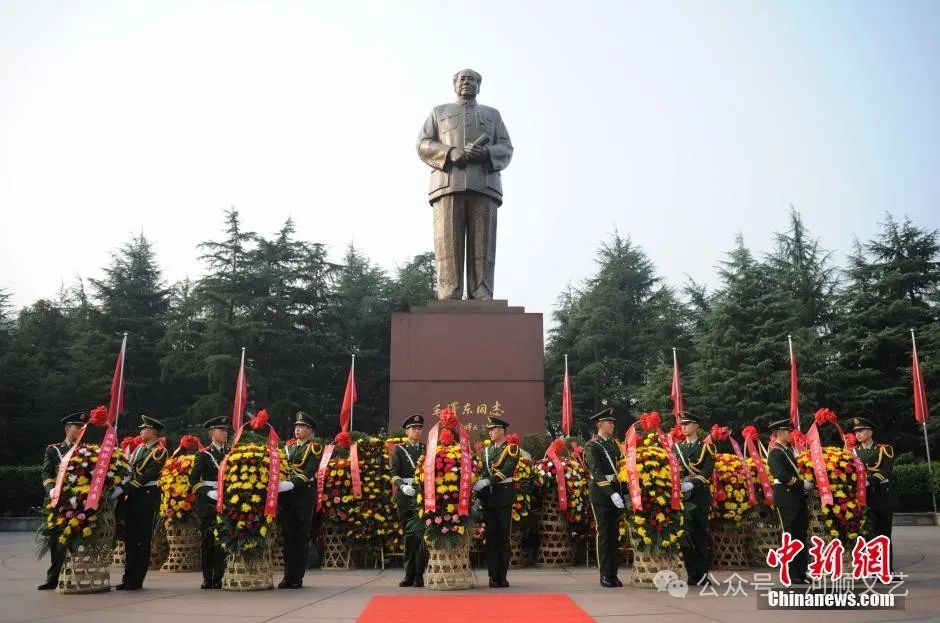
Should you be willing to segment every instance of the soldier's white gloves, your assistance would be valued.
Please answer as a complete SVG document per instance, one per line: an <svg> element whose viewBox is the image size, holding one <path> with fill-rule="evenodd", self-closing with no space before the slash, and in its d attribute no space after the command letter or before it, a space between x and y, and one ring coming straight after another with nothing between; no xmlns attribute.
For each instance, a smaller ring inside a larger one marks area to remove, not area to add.
<svg viewBox="0 0 940 623"><path fill-rule="evenodd" d="M479 491L486 487L490 485L490 479L481 479L476 482L473 486L473 491Z"/></svg>
<svg viewBox="0 0 940 623"><path fill-rule="evenodd" d="M812 489L814 487L814 483L812 481L808 480L804 480L803 482L804 490L808 491Z"/></svg>
<svg viewBox="0 0 940 623"><path fill-rule="evenodd" d="M615 493L610 497L615 506L619 509L625 508L625 504L622 497L619 493Z"/></svg>
<svg viewBox="0 0 940 623"><path fill-rule="evenodd" d="M686 492L691 491L694 487L693 483L685 481L687 482L681 482L681 492L685 493Z"/></svg>
<svg viewBox="0 0 940 623"><path fill-rule="evenodd" d="M111 500L114 500L120 497L123 493L123 488L119 486L115 487L110 497Z"/></svg>
<svg viewBox="0 0 940 623"><path fill-rule="evenodd" d="M294 487L294 483L290 481L280 481L278 487L279 494L281 492L286 492L292 490Z"/></svg>
<svg viewBox="0 0 940 623"><path fill-rule="evenodd" d="M405 484L400 487L401 492L405 495L411 497L416 495L416 491L413 485Z"/></svg>
<svg viewBox="0 0 940 623"><path fill-rule="evenodd" d="M218 492L214 489L207 492L207 497L208 497L213 500L217 500L218 498Z"/></svg>
<svg viewBox="0 0 940 623"><path fill-rule="evenodd" d="M53 497L54 493L54 488L53 488L49 490L48 495L50 499Z"/></svg>

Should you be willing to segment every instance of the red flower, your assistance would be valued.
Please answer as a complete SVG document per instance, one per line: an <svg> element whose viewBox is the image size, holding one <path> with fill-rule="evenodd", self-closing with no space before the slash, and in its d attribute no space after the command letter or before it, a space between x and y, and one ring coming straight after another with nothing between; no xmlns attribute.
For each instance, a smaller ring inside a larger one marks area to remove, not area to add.
<svg viewBox="0 0 940 623"><path fill-rule="evenodd" d="M459 423L455 410L449 407L440 410L440 420L442 425L446 428L452 429L457 427Z"/></svg>
<svg viewBox="0 0 940 623"><path fill-rule="evenodd" d="M140 444L142 440L139 436L135 437L128 436L121 441L120 446L125 455L127 455L134 451Z"/></svg>
<svg viewBox="0 0 940 623"><path fill-rule="evenodd" d="M802 445L805 443L806 439L805 435L801 431L794 429L791 434L791 442L795 445Z"/></svg>
<svg viewBox="0 0 940 623"><path fill-rule="evenodd" d="M741 432L741 435L744 440L750 440L755 441L759 438L759 434L756 427L752 425L748 425L743 428Z"/></svg>
<svg viewBox="0 0 940 623"><path fill-rule="evenodd" d="M718 424L714 424L711 429L711 435L714 441L720 441L728 439L729 435L729 428L720 426Z"/></svg>
<svg viewBox="0 0 940 623"><path fill-rule="evenodd" d="M506 440L508 444L517 446L520 445L520 436L516 433L512 433L506 436Z"/></svg>
<svg viewBox="0 0 940 623"><path fill-rule="evenodd" d="M653 412L651 413L644 413L640 416L639 421L641 426L645 432L653 431L659 428L661 424L661 418L659 412Z"/></svg>
<svg viewBox="0 0 940 623"><path fill-rule="evenodd" d="M836 423L838 420L837 415L829 409L824 407L816 411L814 415L814 420L817 426L821 426L830 423Z"/></svg>
<svg viewBox="0 0 940 623"><path fill-rule="evenodd" d="M682 431L681 424L677 424L671 429L670 434L674 442L680 442L684 441L685 437Z"/></svg>
<svg viewBox="0 0 940 623"><path fill-rule="evenodd" d="M350 448L352 444L352 440L350 434L347 432L341 432L337 434L334 440L336 444L340 447L345 448Z"/></svg>
<svg viewBox="0 0 940 623"><path fill-rule="evenodd" d="M194 450L199 448L200 442L199 438L195 436L191 435L184 435L181 439L180 443L180 447L187 450Z"/></svg>
<svg viewBox="0 0 940 623"><path fill-rule="evenodd" d="M266 426L269 418L268 413L265 409L261 409L250 422L251 428L255 430L259 430Z"/></svg>
<svg viewBox="0 0 940 623"><path fill-rule="evenodd" d="M846 449L851 450L857 446L857 439L854 433L847 433L845 436L844 441Z"/></svg>
<svg viewBox="0 0 940 623"><path fill-rule="evenodd" d="M90 423L95 426L106 426L109 422L108 409L104 406L100 406L91 410L89 420Z"/></svg>
<svg viewBox="0 0 940 623"><path fill-rule="evenodd" d="M565 454L567 450L567 445L564 439L554 439L551 444L551 449L556 455L561 456Z"/></svg>
<svg viewBox="0 0 940 623"><path fill-rule="evenodd" d="M439 442L444 446L448 446L454 444L454 436L452 431L448 427L440 433L439 438Z"/></svg>

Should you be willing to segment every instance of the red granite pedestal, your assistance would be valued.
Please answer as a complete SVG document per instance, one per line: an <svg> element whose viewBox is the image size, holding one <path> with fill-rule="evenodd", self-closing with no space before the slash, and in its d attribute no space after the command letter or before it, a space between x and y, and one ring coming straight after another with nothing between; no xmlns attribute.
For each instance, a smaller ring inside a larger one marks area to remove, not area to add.
<svg viewBox="0 0 940 623"><path fill-rule="evenodd" d="M435 301L424 307L413 308L410 312L393 314L391 325L390 416L389 429L395 431L409 414L420 413L429 421L434 421L440 408L450 406L455 408L460 419L472 432L483 431L488 414L504 418L510 422L512 433L544 433L544 366L543 323L542 314L524 312L523 307L512 307L504 300L483 301L464 300L460 301Z"/></svg>

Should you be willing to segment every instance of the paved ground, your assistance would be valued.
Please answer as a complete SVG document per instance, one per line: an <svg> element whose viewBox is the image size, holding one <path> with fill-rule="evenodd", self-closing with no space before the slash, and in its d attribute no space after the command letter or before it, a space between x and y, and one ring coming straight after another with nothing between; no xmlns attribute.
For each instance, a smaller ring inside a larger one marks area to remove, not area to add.
<svg viewBox="0 0 940 623"><path fill-rule="evenodd" d="M171 623L231 621L235 623L323 621L337 623L355 620L373 595L412 595L421 589L398 589L399 569L387 571L309 572L304 590L235 593L198 590L198 574L171 574L150 571L143 592L71 596L35 591L48 561L37 561L32 551L32 535L25 533L0 533L0 622L17 621L123 623ZM660 623L703 621L766 623L825 619L834 623L883 620L940 621L940 527L896 527L897 550L895 564L903 572L911 575L903 586L908 592L906 610L858 611L757 611L755 591L749 586L742 585L748 596L719 596L703 596L693 592L683 599L641 588L604 589L598 586L596 570L580 567L563 570L511 570L509 593L566 593L593 618L604 623L653 621ZM494 594L490 589L476 589L459 594ZM737 573L748 580L758 570ZM620 577L627 582L630 571L624 567ZM732 574L719 572L716 576L723 581ZM486 612L480 612L473 620L486 620ZM112 571L113 582L121 577L118 569ZM485 571L476 578L485 582ZM546 620L551 621L551 612L545 612Z"/></svg>

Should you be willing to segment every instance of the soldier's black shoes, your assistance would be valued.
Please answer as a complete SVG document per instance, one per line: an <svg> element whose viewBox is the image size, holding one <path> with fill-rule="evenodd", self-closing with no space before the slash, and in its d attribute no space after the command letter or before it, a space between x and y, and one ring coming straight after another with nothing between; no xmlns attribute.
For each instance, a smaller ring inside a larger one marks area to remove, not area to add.
<svg viewBox="0 0 940 623"><path fill-rule="evenodd" d="M47 581L47 582L38 586L36 590L54 590L57 586L57 582L53 581Z"/></svg>
<svg viewBox="0 0 940 623"><path fill-rule="evenodd" d="M613 576L615 577L611 578L615 585L615 587L623 587L623 583L617 576Z"/></svg>
<svg viewBox="0 0 940 623"><path fill-rule="evenodd" d="M492 588L499 588L500 586L499 582L498 581L491 578L489 580L489 587Z"/></svg>
<svg viewBox="0 0 940 623"><path fill-rule="evenodd" d="M811 582L809 578L805 577L798 577L800 578L795 578L791 579L791 584L811 584Z"/></svg>
<svg viewBox="0 0 940 623"><path fill-rule="evenodd" d="M398 587L410 587L414 585L414 576L407 576L399 582Z"/></svg>
<svg viewBox="0 0 940 623"><path fill-rule="evenodd" d="M607 576L603 576L600 580L600 586L607 588L611 588L618 587L618 581L616 578L612 578Z"/></svg>
<svg viewBox="0 0 940 623"><path fill-rule="evenodd" d="M302 580L293 580L288 587L290 589L302 589L303 587Z"/></svg>
<svg viewBox="0 0 940 623"><path fill-rule="evenodd" d="M208 590L213 588L213 584L211 581L205 580L200 584L200 589L204 590Z"/></svg>
<svg viewBox="0 0 940 623"><path fill-rule="evenodd" d="M500 580L500 582L501 588L507 588L510 586L507 580L505 579Z"/></svg>
<svg viewBox="0 0 940 623"><path fill-rule="evenodd" d="M293 581L292 579L286 577L280 581L277 586L278 589L285 589L290 588Z"/></svg>
<svg viewBox="0 0 940 623"><path fill-rule="evenodd" d="M218 590L222 589L222 581L220 580L215 580L217 581L213 581L211 588L214 589L218 589Z"/></svg>
<svg viewBox="0 0 940 623"><path fill-rule="evenodd" d="M115 587L115 590L121 590L128 591L141 590L143 585L138 585L122 582Z"/></svg>
<svg viewBox="0 0 940 623"><path fill-rule="evenodd" d="M412 586L417 587L424 587L424 581L423 576L416 576L412 585Z"/></svg>
<svg viewBox="0 0 940 623"><path fill-rule="evenodd" d="M128 589L128 585L127 584L122 582L116 586L115 585L115 590L122 591L122 590L126 590Z"/></svg>

